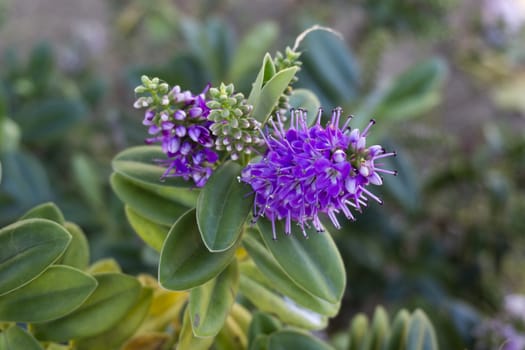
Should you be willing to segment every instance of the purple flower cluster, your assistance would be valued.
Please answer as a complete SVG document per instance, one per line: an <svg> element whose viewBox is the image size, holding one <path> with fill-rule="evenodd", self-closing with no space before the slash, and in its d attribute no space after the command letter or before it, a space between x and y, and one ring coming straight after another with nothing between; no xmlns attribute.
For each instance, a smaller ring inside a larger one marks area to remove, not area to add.
<svg viewBox="0 0 525 350"><path fill-rule="evenodd" d="M336 228L340 227L336 214L342 212L350 221L355 219L350 209L359 211L366 206L369 198L381 203L383 202L367 188L369 184L382 185L380 173L397 174L393 171L381 168L381 164L376 162L382 158L394 156L395 152L386 152L382 146L374 145L366 148L366 138L370 128L375 123L373 119L361 133L358 129L351 130L349 126L349 117L340 128L341 109L337 108L332 113L331 120L324 128L321 124L322 109L318 112L317 123L308 128L305 110L296 110L291 113L290 126L287 130L278 114L277 121L269 120L274 132L264 137L268 150L260 161L248 165L242 172L240 180L251 185L255 193L254 218L264 216L273 222L273 238L276 239L275 220L285 220L285 234L290 234L292 221L297 222L306 237L305 228L311 225L319 232L325 230L318 214L325 213Z"/></svg>
<svg viewBox="0 0 525 350"><path fill-rule="evenodd" d="M153 136L145 140L146 144L160 143L163 151L169 158L161 162L167 169L162 177L178 176L187 180L192 179L197 187L203 187L213 171L214 164L218 159L218 154L213 150L215 141L209 129L211 122L207 117L210 111L206 104L205 95L209 87L199 94L194 96L190 91L182 91L178 85L165 94L161 92L167 88L147 80L145 87L151 96L139 98L135 103L136 108L148 108L145 113L143 124L149 127L148 133Z"/></svg>

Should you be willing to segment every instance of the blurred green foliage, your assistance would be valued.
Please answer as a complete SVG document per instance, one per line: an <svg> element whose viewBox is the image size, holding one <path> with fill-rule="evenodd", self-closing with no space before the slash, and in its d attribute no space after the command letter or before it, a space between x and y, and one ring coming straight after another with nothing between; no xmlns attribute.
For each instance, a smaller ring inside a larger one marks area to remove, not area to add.
<svg viewBox="0 0 525 350"><path fill-rule="evenodd" d="M456 56L431 57L385 81L379 74L380 63L387 47L406 34L426 37L447 32L445 16L454 9L455 1L361 1L365 17L352 48L332 34L321 31L310 33L300 46L302 65L294 88L308 89L315 93L325 109L341 106L355 115L354 126L364 126L372 116L378 121L371 136L395 149L399 155L388 167L398 169L398 177L386 179L381 195L386 198L384 207L372 206L353 223L348 223L334 235L348 271L348 285L340 316L330 325L329 333L345 328L356 312L370 310L379 302L394 310L402 306L423 308L434 323L438 341L443 349L470 348L473 343L472 331L483 315L495 313L508 286L524 289L523 282L515 277L522 262L525 199L525 135L501 120L499 106L509 108L522 119L523 66L518 63L508 65L508 56L517 57L519 40L511 41L514 46L510 51L487 51L485 47L460 47ZM110 159L122 147L139 143L144 136L139 117L130 111L131 97L118 100L115 96L128 96L143 74L155 76L193 91L201 91L207 83L231 82L247 96L265 52L278 49L289 29L272 22L259 23L237 37L237 28L228 20L216 15L191 18L167 1L127 1L116 7L116 28L126 45L166 48L155 56L155 62L120 66L115 76L124 77L123 82L108 84L94 65L72 72L65 72L58 66L53 46L49 44L36 45L28 57L19 57L15 50L6 50L0 71L0 225L7 224L35 205L51 200L60 204L66 215L85 229L92 245L92 260L109 255L116 257L126 272L149 271L155 267L157 253L132 239L131 229L125 222L123 206L111 193L109 185ZM469 141L454 130L444 134L425 133L434 126L443 106L444 88L452 65L456 74L456 59L483 91L488 89L496 104L493 121L476 126L482 131ZM141 219L139 214L127 209L126 216ZM335 11L338 2L334 2L323 11ZM105 118L115 112L116 119ZM290 24L296 31L298 21Z"/></svg>

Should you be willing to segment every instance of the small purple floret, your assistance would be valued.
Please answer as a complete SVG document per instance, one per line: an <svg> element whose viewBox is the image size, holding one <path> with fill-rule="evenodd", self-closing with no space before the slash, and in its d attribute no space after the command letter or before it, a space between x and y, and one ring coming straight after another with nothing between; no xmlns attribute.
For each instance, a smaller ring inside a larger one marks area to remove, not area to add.
<svg viewBox="0 0 525 350"><path fill-rule="evenodd" d="M317 122L311 127L307 126L306 112L302 110L294 110L291 114L290 127L286 129L279 115L276 121L270 120L269 124L274 128L270 135L264 136L268 150L262 159L256 163L249 164L242 172L240 180L251 185L255 193L254 218L265 217L271 220L274 228L276 220L285 220L285 234L290 234L292 221L298 223L306 237L305 228L312 226L319 232L325 231L320 218L321 213L327 215L336 228L340 227L336 214L342 212L349 220L355 220L351 210L361 211L367 204L369 197L382 204L380 199L367 188L369 184L382 185L380 173L395 174L394 171L383 169L377 161L386 157L395 156L394 152L386 152L382 147L377 145L366 147L366 137L370 128L376 122L372 120L362 132L356 129L350 130L349 124L350 118L340 127L342 109L338 108L333 111L331 120L324 128L321 124L322 109L319 111ZM275 229L272 237L276 239Z"/></svg>
<svg viewBox="0 0 525 350"><path fill-rule="evenodd" d="M217 153L210 149L214 147L215 140L209 128L212 123L207 118L211 110L206 106L205 94L208 90L209 86L200 94L194 95L189 91L182 91L179 86L174 86L168 94L161 97L161 106L157 105L152 106L145 112L143 124L148 127L148 133L153 136L145 140L146 144L160 143L163 151L167 155L168 159L158 162L167 167L162 178L175 176L184 178L186 180L193 180L197 187L203 187L210 176L214 166L218 159ZM141 104L135 103L136 107L140 108Z"/></svg>

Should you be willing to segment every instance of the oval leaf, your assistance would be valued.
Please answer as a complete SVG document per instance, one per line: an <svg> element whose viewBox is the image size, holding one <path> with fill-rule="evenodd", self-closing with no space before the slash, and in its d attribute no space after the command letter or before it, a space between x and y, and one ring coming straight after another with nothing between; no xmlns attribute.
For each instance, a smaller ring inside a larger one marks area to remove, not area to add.
<svg viewBox="0 0 525 350"><path fill-rule="evenodd" d="M380 350L386 346L388 339L387 339L390 332L390 327L388 315L382 306L378 306L375 310L371 325L362 345L364 349L376 350Z"/></svg>
<svg viewBox="0 0 525 350"><path fill-rule="evenodd" d="M90 350L94 349L101 350L110 350L119 349L124 342L131 337L147 315L153 296L153 290L149 288L142 288L141 292L138 299L135 304L118 324L109 330L94 337L79 340L76 349L79 350Z"/></svg>
<svg viewBox="0 0 525 350"><path fill-rule="evenodd" d="M279 320L268 314L260 311L256 311L253 315L252 321L248 333L248 338L250 345L256 341L256 338L262 335L268 335L281 329L282 325Z"/></svg>
<svg viewBox="0 0 525 350"><path fill-rule="evenodd" d="M279 98L294 77L299 67L290 67L280 71L276 74L264 85L258 98L254 103L254 109L251 116L260 122L264 125L269 117Z"/></svg>
<svg viewBox="0 0 525 350"><path fill-rule="evenodd" d="M108 330L115 326L132 308L138 299L141 289L140 283L134 277L116 273L107 273L94 276L98 282L98 286L86 301L78 308L73 312L62 318L46 323L42 323L34 324L34 334L38 339L59 342L80 338L88 337L96 335Z"/></svg>
<svg viewBox="0 0 525 350"><path fill-rule="evenodd" d="M135 146L127 149L116 155L112 162L112 166L114 171L134 182L161 187L181 187L188 188L193 186L193 183L185 180L179 177L169 177L161 181L161 179L167 168L160 165L159 161L166 160L166 156L162 151L161 146Z"/></svg>
<svg viewBox="0 0 525 350"><path fill-rule="evenodd" d="M158 224L138 214L135 210L130 207L126 205L125 207L125 211L127 219L130 224L135 231L141 238L144 242L152 247L156 250L160 252L163 243L169 231L170 227L165 225Z"/></svg>
<svg viewBox="0 0 525 350"><path fill-rule="evenodd" d="M424 312L418 309L413 314L410 321L408 333L407 338L407 343L406 350L437 350L438 348L435 331L431 323Z"/></svg>
<svg viewBox="0 0 525 350"><path fill-rule="evenodd" d="M326 316L335 316L339 310L340 304L331 304L322 299L316 297L306 291L294 282L283 270L263 242L256 230L250 230L250 233L245 235L243 241L244 246L262 274L259 276L255 275L254 278L260 283L268 287L271 287L280 293L290 298L298 304L304 307Z"/></svg>
<svg viewBox="0 0 525 350"><path fill-rule="evenodd" d="M242 294L260 310L266 312L274 314L280 318L283 322L306 329L321 329L327 326L327 318L308 310L300 307L290 300L286 300L265 286L257 282L252 276L259 273L255 268L249 272L245 264L241 264L241 270L240 283L239 287Z"/></svg>
<svg viewBox="0 0 525 350"><path fill-rule="evenodd" d="M369 325L368 317L364 314L360 313L353 317L352 322L350 326L350 336L348 350L357 350L366 349L363 345L364 342L368 333Z"/></svg>
<svg viewBox="0 0 525 350"><path fill-rule="evenodd" d="M392 323L391 330L388 341L387 350L391 350L406 349L406 340L408 332L409 325L410 319L410 314L405 310L400 310Z"/></svg>
<svg viewBox="0 0 525 350"><path fill-rule="evenodd" d="M233 162L227 162L213 173L198 198L196 215L197 219L197 223L204 243L211 252L218 252L223 251L232 247L239 237L242 231L242 226L250 212L253 202L253 196L248 195L252 190L243 183L239 182L238 177L241 171L241 166Z"/></svg>
<svg viewBox="0 0 525 350"><path fill-rule="evenodd" d="M0 350L43 350L43 348L31 334L14 325L2 332L0 332Z"/></svg>
<svg viewBox="0 0 525 350"><path fill-rule="evenodd" d="M68 314L80 306L93 292L97 285L96 279L78 270L68 266L51 266L41 275L24 286L0 297L0 320L6 321L27 322L42 322L56 319Z"/></svg>
<svg viewBox="0 0 525 350"><path fill-rule="evenodd" d="M0 295L6 293L27 283L39 275L50 265L57 260L66 248L71 240L71 236L63 227L56 223L45 219L27 219L10 225L0 230L0 270Z"/></svg>
<svg viewBox="0 0 525 350"><path fill-rule="evenodd" d="M64 224L65 219L61 211L55 204L51 202L47 202L37 206L33 208L23 215L20 219L21 220L32 218L36 218L47 219L55 222L61 225Z"/></svg>
<svg viewBox="0 0 525 350"><path fill-rule="evenodd" d="M197 350L208 350L214 342L214 337L209 337L201 338L197 337L193 334L192 323L189 314L189 309L186 309L183 319L182 328L179 335L178 342L176 349L179 350L184 350L188 349Z"/></svg>
<svg viewBox="0 0 525 350"><path fill-rule="evenodd" d="M159 282L165 288L173 290L186 290L200 285L208 281L218 275L231 261L234 257L236 245L228 250L222 252L212 253L208 250L202 241L196 222L196 210L192 209L179 218L170 230L162 248L159 263Z"/></svg>
<svg viewBox="0 0 525 350"><path fill-rule="evenodd" d="M310 293L333 304L339 303L344 292L346 281L346 274L340 254L336 246L328 232L318 233L312 228L305 229L309 238L304 238L300 227L293 224L291 235L282 237L278 240L272 240L273 231L271 221L264 219L259 219L258 226L262 237L266 245L282 268L294 282ZM278 233L284 233L284 224L279 220L275 226Z"/></svg>
<svg viewBox="0 0 525 350"><path fill-rule="evenodd" d="M202 285L191 290L189 306L189 310L193 333L198 337L209 337L217 335L223 326L237 295L239 272L236 260L233 260L231 264L215 278Z"/></svg>
<svg viewBox="0 0 525 350"><path fill-rule="evenodd" d="M77 225L70 222L66 222L63 227L71 234L72 238L71 242L62 256L59 261L60 264L71 266L77 268L81 270L85 270L88 266L90 257L89 246L87 239L81 228Z"/></svg>
<svg viewBox="0 0 525 350"><path fill-rule="evenodd" d="M113 173L110 179L111 185L116 194L123 202L131 207L142 216L156 223L163 225L171 226L179 216L186 212L188 208L174 202L151 193L136 185L117 173Z"/></svg>
<svg viewBox="0 0 525 350"><path fill-rule="evenodd" d="M291 349L312 350L334 350L331 346L317 338L314 337L309 334L293 330L283 330L274 333L269 336L268 349L277 350L287 350Z"/></svg>

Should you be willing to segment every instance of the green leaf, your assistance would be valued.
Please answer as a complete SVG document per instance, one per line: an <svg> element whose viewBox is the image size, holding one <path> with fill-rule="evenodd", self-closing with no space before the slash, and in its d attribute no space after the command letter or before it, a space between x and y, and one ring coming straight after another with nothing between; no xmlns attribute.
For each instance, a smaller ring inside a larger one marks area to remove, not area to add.
<svg viewBox="0 0 525 350"><path fill-rule="evenodd" d="M280 266L266 246L256 229L251 229L244 235L243 242L244 246L262 274L261 276L254 275L253 277L260 283L267 287L271 287L280 293L290 298L299 305L312 310L322 315L329 316L335 316L339 310L340 304L332 304L314 296L303 289L292 280Z"/></svg>
<svg viewBox="0 0 525 350"><path fill-rule="evenodd" d="M166 156L162 151L160 146L149 146L137 146L126 149L115 156L112 162L112 166L114 171L136 183L165 187L191 187L192 183L184 180L179 177L170 177L160 180L167 169L156 162L166 160Z"/></svg>
<svg viewBox="0 0 525 350"><path fill-rule="evenodd" d="M373 350L381 350L385 347L387 343L390 331L390 327L388 315L382 306L378 306L375 310L371 325L367 334L363 341L363 345L364 349Z"/></svg>
<svg viewBox="0 0 525 350"><path fill-rule="evenodd" d="M0 111L0 151L5 153L15 151L18 149L20 142L20 134L21 132L19 126L12 120L8 118L2 118L3 116Z"/></svg>
<svg viewBox="0 0 525 350"><path fill-rule="evenodd" d="M133 306L127 313L118 323L118 324L107 331L94 337L81 339L76 345L76 350L110 350L119 349L123 343L133 335L145 318L149 310L153 296L153 289L147 288L142 288L138 299Z"/></svg>
<svg viewBox="0 0 525 350"><path fill-rule="evenodd" d="M252 321L248 332L248 336L249 344L253 344L259 336L272 334L282 328L282 324L279 320L264 312L256 311L253 315Z"/></svg>
<svg viewBox="0 0 525 350"><path fill-rule="evenodd" d="M47 219L55 222L61 225L63 225L65 221L63 214L59 208L55 204L51 202L47 202L39 205L33 208L24 214L19 220L22 220L32 218L36 218Z"/></svg>
<svg viewBox="0 0 525 350"><path fill-rule="evenodd" d="M297 305L292 301L277 294L274 291L258 282L255 276L261 272L251 266L244 263L240 265L241 269L240 284L240 292L252 303L260 310L266 312L271 313L279 317L285 323L307 329L321 329L327 326L327 318Z"/></svg>
<svg viewBox="0 0 525 350"><path fill-rule="evenodd" d="M410 315L407 311L403 309L398 312L392 323L390 333L387 344L387 350L397 350L406 348L406 343L409 326L410 319Z"/></svg>
<svg viewBox="0 0 525 350"><path fill-rule="evenodd" d="M106 259L101 259L92 264L87 270L87 272L91 274L112 273L121 273L122 271L120 266L116 260L112 258L104 258Z"/></svg>
<svg viewBox="0 0 525 350"><path fill-rule="evenodd" d="M226 250L232 247L239 238L242 232L242 226L249 214L253 203L253 195L248 195L251 191L250 188L238 180L242 168L239 164L229 161L214 171L198 198L196 216L199 229L203 241L207 248L212 252L218 252Z"/></svg>
<svg viewBox="0 0 525 350"><path fill-rule="evenodd" d="M237 81L242 78L245 74L250 72L253 67L256 67L261 58L276 39L279 31L278 26L273 22L261 22L253 27L242 39L235 53L232 63L230 73L230 81Z"/></svg>
<svg viewBox="0 0 525 350"><path fill-rule="evenodd" d="M175 223L170 230L162 248L159 263L159 282L165 288L172 290L186 290L203 284L216 276L230 263L234 256L237 244L228 250L221 252L211 253L206 247L202 241L196 222L196 210L192 209L179 218Z"/></svg>
<svg viewBox="0 0 525 350"><path fill-rule="evenodd" d="M85 270L88 266L90 257L89 245L86 237L81 228L77 225L71 222L66 222L63 227L69 232L72 237L71 243L69 245L62 256L59 261L60 264L71 266L77 268L81 270Z"/></svg>
<svg viewBox="0 0 525 350"><path fill-rule="evenodd" d="M194 334L198 337L209 337L216 336L223 326L237 295L237 291L239 278L239 272L236 260L233 260L231 264L215 278L198 287L192 289L190 294L189 311Z"/></svg>
<svg viewBox="0 0 525 350"><path fill-rule="evenodd" d="M36 100L23 105L12 118L19 124L22 131L22 136L25 141L33 143L56 139L61 137L72 127L84 118L87 114L87 108L81 101L70 99L60 99L50 99Z"/></svg>
<svg viewBox="0 0 525 350"><path fill-rule="evenodd" d="M284 225L282 221L277 221L275 225L276 231L280 239L272 240L273 231L272 224L269 220L263 218L258 220L258 226L262 237L266 245L282 268L294 282L310 293L332 304L339 303L343 295L346 282L346 275L341 257L336 246L328 232L317 233L314 228L304 229L309 238L304 238L300 227L293 224L290 236L284 236Z"/></svg>
<svg viewBox="0 0 525 350"><path fill-rule="evenodd" d="M259 97L254 103L254 109L251 116L260 122L264 125L268 119L273 109L277 103L280 97L295 75L298 70L298 67L291 67L282 70L275 74L262 88Z"/></svg>
<svg viewBox="0 0 525 350"><path fill-rule="evenodd" d="M161 146L139 146L127 149L118 154L113 160L112 164L114 171L125 177L132 182L142 188L157 195L181 204L187 207L194 207L199 193L199 189L191 188L194 186L193 182L184 180L180 177L169 177L162 179L164 173L166 168L156 163L160 160L166 159L166 155L162 151Z"/></svg>
<svg viewBox="0 0 525 350"><path fill-rule="evenodd" d="M156 250L160 252L164 241L171 227L164 225L158 224L144 217L139 214L133 209L127 205L125 207L125 211L127 219L131 226L144 242L152 247Z"/></svg>
<svg viewBox="0 0 525 350"><path fill-rule="evenodd" d="M298 331L292 330L282 330L274 333L269 336L268 349L277 350L288 350L292 349L311 350L333 350L333 348L328 344L324 342L319 339L314 337L309 334Z"/></svg>
<svg viewBox="0 0 525 350"><path fill-rule="evenodd" d="M66 266L57 265L50 267L41 275L24 286L0 297L0 320L6 321L27 322L42 322L56 319L68 314L80 306L93 292L97 285L96 279L76 269Z"/></svg>
<svg viewBox="0 0 525 350"><path fill-rule="evenodd" d="M50 265L57 260L67 247L71 239L71 235L61 226L54 222L43 219L27 219L10 225L0 230L0 270L0 296L29 282L39 275Z"/></svg>
<svg viewBox="0 0 525 350"><path fill-rule="evenodd" d="M232 316L227 316L224 326L217 335L215 339L215 346L217 350L243 349L247 349L247 337L240 326Z"/></svg>
<svg viewBox="0 0 525 350"><path fill-rule="evenodd" d="M98 282L98 286L95 290L83 304L73 312L62 318L46 323L42 323L34 324L34 334L38 339L50 341L61 342L73 339L83 338L93 336L106 331L116 326L121 319L131 310L137 301L141 290L141 284L133 277L117 273L106 273L94 276Z"/></svg>
<svg viewBox="0 0 525 350"><path fill-rule="evenodd" d="M189 209L179 204L149 192L129 181L124 177L116 173L112 173L110 180L111 186L116 194L124 203L132 208L140 215L158 224L162 225L171 226L182 214Z"/></svg>
<svg viewBox="0 0 525 350"><path fill-rule="evenodd" d="M447 75L447 68L446 64L443 60L436 58L432 58L416 65L410 68L398 76L386 88L378 90L365 99L357 114L358 118L353 122L353 126L357 128L363 128L371 117L381 123L377 124L381 126L383 121L396 121L406 120L421 115L438 104L441 100L442 89ZM378 128L382 131L386 131L386 128Z"/></svg>
<svg viewBox="0 0 525 350"><path fill-rule="evenodd" d="M1 189L15 200L26 208L28 208L40 203L50 200L53 196L47 175L41 163L33 155L20 151L4 152L0 152L0 159L3 169Z"/></svg>
<svg viewBox="0 0 525 350"><path fill-rule="evenodd" d="M0 350L44 350L42 346L39 344L35 338L24 330L15 325L0 333Z"/></svg>
<svg viewBox="0 0 525 350"><path fill-rule="evenodd" d="M367 350L363 344L366 339L366 336L368 332L368 319L365 314L360 313L353 317L352 322L350 326L350 336L348 350Z"/></svg>
<svg viewBox="0 0 525 350"><path fill-rule="evenodd" d="M333 33L326 31L314 31L307 35L301 45L303 67L299 75L300 86L304 86L310 88L315 91L314 86L328 97L329 101L323 101L334 107L348 105L357 96L359 81L357 65L353 56L347 47L344 41ZM312 84L305 86L303 79L306 75Z"/></svg>
<svg viewBox="0 0 525 350"><path fill-rule="evenodd" d="M188 349L195 350L208 350L214 342L214 337L196 337L193 332L192 326L192 322L189 315L189 309L187 308L184 314L182 328L179 335L178 342L176 349L179 350L184 350Z"/></svg>
<svg viewBox="0 0 525 350"><path fill-rule="evenodd" d="M289 103L292 108L300 108L306 110L308 114L307 123L308 125L312 125L316 121L318 112L320 106L320 102L316 95L312 91L305 89L294 89L289 99Z"/></svg>
<svg viewBox="0 0 525 350"><path fill-rule="evenodd" d="M270 54L266 53L263 59L263 62L255 81L253 84L252 89L249 96L247 100L247 104L252 105L252 106L259 100L263 86L275 73L275 67L272 59Z"/></svg>
<svg viewBox="0 0 525 350"><path fill-rule="evenodd" d="M418 308L413 314L410 321L407 338L407 343L406 350L437 350L438 348L435 331L431 323L425 313Z"/></svg>
<svg viewBox="0 0 525 350"><path fill-rule="evenodd" d="M105 205L102 185L98 177L97 169L90 159L85 154L75 154L72 160L72 168L74 177L82 195L93 209L104 210Z"/></svg>

